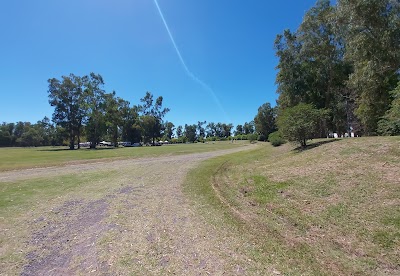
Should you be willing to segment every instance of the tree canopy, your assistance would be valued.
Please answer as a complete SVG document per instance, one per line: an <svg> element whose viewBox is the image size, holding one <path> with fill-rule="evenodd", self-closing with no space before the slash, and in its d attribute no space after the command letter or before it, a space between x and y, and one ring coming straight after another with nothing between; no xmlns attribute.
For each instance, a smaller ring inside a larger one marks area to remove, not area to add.
<svg viewBox="0 0 400 276"><path fill-rule="evenodd" d="M313 138L318 126L318 125L323 118L324 113L317 109L310 104L301 103L297 105L285 109L280 115L277 122L280 130L284 138L292 142L298 143L301 147L305 148L308 140Z"/></svg>
<svg viewBox="0 0 400 276"><path fill-rule="evenodd" d="M396 86L399 80L400 52L400 3L395 0L339 0L336 6L331 5L329 0L319 0L306 14L297 31L286 30L277 36L275 43L276 54L279 59L276 81L278 85L277 91L279 95L277 107L281 110L295 106L301 103L312 104L315 108L327 110L328 116L324 131L314 134L318 136L324 136L328 131L332 131L341 133L353 131L362 134L373 134L377 132L378 123L387 111L394 96L390 93Z"/></svg>

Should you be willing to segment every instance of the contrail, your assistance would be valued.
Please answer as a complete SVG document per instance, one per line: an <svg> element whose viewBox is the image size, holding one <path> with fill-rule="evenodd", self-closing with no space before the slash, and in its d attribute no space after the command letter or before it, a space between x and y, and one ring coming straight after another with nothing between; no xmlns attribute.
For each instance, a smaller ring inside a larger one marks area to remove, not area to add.
<svg viewBox="0 0 400 276"><path fill-rule="evenodd" d="M157 0L153 0L156 6L160 16L166 29L168 34L177 54L180 61L187 75L202 86L206 90L210 93L215 102L221 110L228 121L230 121L227 115L218 98L212 88L203 81L201 80L190 71L185 62L179 50L171 33L167 23L159 6Z"/></svg>

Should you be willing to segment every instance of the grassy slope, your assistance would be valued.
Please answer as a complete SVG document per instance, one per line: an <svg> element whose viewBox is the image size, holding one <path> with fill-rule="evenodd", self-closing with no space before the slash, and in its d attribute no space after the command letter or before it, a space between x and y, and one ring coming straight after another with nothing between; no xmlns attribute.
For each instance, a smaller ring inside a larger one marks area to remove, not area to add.
<svg viewBox="0 0 400 276"><path fill-rule="evenodd" d="M84 149L71 151L64 147L49 147L27 148L0 148L0 171L37 167L41 167L62 165L71 162L84 162L88 160L105 159L150 157L155 156L175 154L184 154L211 151L223 149L227 149L239 146L248 141L231 143L227 141L225 142L187 144L169 145L158 147L133 147L112 149L114 148L106 149L106 148L94 150Z"/></svg>
<svg viewBox="0 0 400 276"><path fill-rule="evenodd" d="M220 225L222 220L232 222L248 236L249 242L254 245L247 252L251 258L259 262L266 263L284 273L291 275L309 274L316 275L363 275L400 274L400 170L400 138L373 137L341 140L319 145L302 152L293 151L289 144L276 148L266 145L252 152L243 152L221 157L204 162L200 168L191 172L186 183L185 190L189 193L203 215L210 218L211 222Z"/></svg>

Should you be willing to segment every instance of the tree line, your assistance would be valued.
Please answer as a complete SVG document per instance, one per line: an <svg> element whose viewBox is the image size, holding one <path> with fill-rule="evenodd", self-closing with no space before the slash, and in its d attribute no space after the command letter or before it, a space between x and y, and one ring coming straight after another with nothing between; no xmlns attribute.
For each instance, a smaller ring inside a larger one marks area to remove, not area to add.
<svg viewBox="0 0 400 276"><path fill-rule="evenodd" d="M111 141L114 146L118 146L118 141L122 141L154 143L164 130L163 118L170 109L162 107L164 97L160 96L155 99L151 93L147 92L138 105L131 105L130 102L117 96L115 91L108 93L104 90L104 80L100 74L90 73L89 75L79 76L72 74L59 78L52 78L48 80L48 91L49 103L54 109L51 120L46 117L35 124L28 122L7 123L3 122L0 128L0 146L27 146L68 145L70 149L79 148L81 141L89 141L90 148L95 148L101 140Z"/></svg>
<svg viewBox="0 0 400 276"><path fill-rule="evenodd" d="M119 141L154 145L160 140L175 143L198 142L234 139L231 137L236 134L236 139L255 140L258 136L251 136L256 132L254 122L247 123L237 126L233 132L233 124L229 123L200 121L196 124L187 124L175 127L172 122L164 121L164 117L170 109L163 107L163 96L155 97L148 91L138 105L133 105L128 101L118 97L115 91L108 93L104 90L104 81L102 75L92 73L88 75L80 76L73 74L59 78L52 78L48 80L48 91L49 103L54 109L51 120L46 117L34 124L27 122L8 123L4 122L0 125L0 146L49 146L68 145L70 149L80 148L81 142L89 141L90 148L95 148L101 140L111 141L113 146L118 146Z"/></svg>
<svg viewBox="0 0 400 276"><path fill-rule="evenodd" d="M0 126L0 146L54 146L67 145L71 149L80 148L80 143L89 141L90 148L95 148L101 140L111 141L113 146L117 146L120 141L153 145L160 141L174 143L187 143L213 141L235 140L266 141L270 133L277 129L275 121L277 108L272 108L269 103L265 103L259 108L254 120L234 127L233 123L199 121L195 124L186 124L175 127L174 123L162 120L170 108L163 108L163 96L154 99L153 93L147 92L140 100L140 104L133 105L128 101L117 96L115 91L108 93L104 90L104 80L100 74L92 73L82 77L72 74L59 78L52 78L48 80L48 92L49 102L54 108L51 120L46 117L36 123L25 122L9 123L3 122Z"/></svg>
<svg viewBox="0 0 400 276"><path fill-rule="evenodd" d="M358 135L400 135L400 129L400 22L400 2L396 0L338 0L336 5L331 5L329 0L319 0L306 14L297 31L286 30L277 36L274 45L279 62L277 66L278 73L276 78L278 97L277 103L276 124L283 136L304 146L307 139L314 137L325 137L330 133L354 133Z"/></svg>
<svg viewBox="0 0 400 276"><path fill-rule="evenodd" d="M71 149L83 139L90 141L91 147L95 147L100 140L109 140L116 146L118 141L142 142L154 144L158 139L176 142L189 142L213 140L240 139L259 140L264 141L269 140L269 136L285 138L305 146L308 138L325 137L334 132L339 134L352 133L359 135L400 135L400 2L396 0L338 0L336 5L331 5L330 0L319 0L305 15L301 24L296 31L287 30L277 35L274 45L278 59L276 83L278 96L277 105L273 108L270 103L261 104L253 121L235 127L229 123L217 123L201 121L176 127L172 122L164 122L163 118L170 109L162 107L163 97L155 98L148 91L138 105L131 105L130 102L116 96L115 91L108 93L103 89L104 81L100 75L92 73L82 77L71 74L60 79L53 78L49 80L49 103L55 108L51 122L47 117L35 124L26 122L4 123L0 126L0 146L59 145L67 140Z"/></svg>

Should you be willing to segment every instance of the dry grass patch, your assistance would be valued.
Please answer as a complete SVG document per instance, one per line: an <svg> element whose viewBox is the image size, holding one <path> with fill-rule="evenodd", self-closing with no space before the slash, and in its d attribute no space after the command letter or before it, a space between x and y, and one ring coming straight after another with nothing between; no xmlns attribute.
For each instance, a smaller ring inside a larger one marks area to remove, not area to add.
<svg viewBox="0 0 400 276"><path fill-rule="evenodd" d="M254 252L258 252L260 259L289 274L367 275L400 274L400 171L398 170L400 161L400 138L370 137L372 138L343 139L313 147L304 151L293 150L289 144L274 149L268 145L256 151L236 154L214 161L215 170L211 181L218 199L226 209L230 209L236 219L241 220L248 229L249 239L255 241Z"/></svg>

